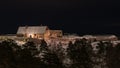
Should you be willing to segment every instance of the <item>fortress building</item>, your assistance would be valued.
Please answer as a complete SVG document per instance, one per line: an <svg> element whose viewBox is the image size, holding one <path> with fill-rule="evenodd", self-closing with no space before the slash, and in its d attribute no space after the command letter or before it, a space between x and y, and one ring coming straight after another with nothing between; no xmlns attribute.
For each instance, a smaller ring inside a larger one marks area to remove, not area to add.
<svg viewBox="0 0 120 68"><path fill-rule="evenodd" d="M56 38L62 37L62 30L51 30L46 26L20 26L18 29L17 33L17 37L21 37L32 38L43 39Z"/></svg>

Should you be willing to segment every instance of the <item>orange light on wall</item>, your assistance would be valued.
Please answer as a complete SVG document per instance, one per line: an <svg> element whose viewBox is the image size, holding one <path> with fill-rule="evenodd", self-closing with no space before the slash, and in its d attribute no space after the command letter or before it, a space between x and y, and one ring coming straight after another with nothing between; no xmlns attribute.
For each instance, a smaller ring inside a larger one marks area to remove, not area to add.
<svg viewBox="0 0 120 68"><path fill-rule="evenodd" d="M34 38L34 34L28 34L28 37L33 38Z"/></svg>

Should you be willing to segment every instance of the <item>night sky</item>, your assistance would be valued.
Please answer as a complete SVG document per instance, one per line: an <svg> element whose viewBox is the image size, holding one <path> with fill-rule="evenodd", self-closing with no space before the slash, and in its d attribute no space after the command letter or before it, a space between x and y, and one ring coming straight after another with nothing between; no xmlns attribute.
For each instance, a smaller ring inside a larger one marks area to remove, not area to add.
<svg viewBox="0 0 120 68"><path fill-rule="evenodd" d="M47 25L52 29L61 29L66 33L76 33L80 35L87 34L113 34L120 35L120 7L119 2L115 2L115 0L68 0L70 1L66 0L16 0L12 1L10 0L8 1L0 2L0 34L5 34L9 33L12 34L16 33L18 26L31 25Z"/></svg>

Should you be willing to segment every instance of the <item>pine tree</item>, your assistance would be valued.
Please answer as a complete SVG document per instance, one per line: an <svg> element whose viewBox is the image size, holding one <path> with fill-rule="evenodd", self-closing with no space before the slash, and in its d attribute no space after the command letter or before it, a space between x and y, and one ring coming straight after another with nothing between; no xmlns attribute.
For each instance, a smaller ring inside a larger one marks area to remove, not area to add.
<svg viewBox="0 0 120 68"><path fill-rule="evenodd" d="M22 49L20 51L19 49L17 61L18 63L17 68L43 68L45 66L44 63L41 62L40 58L36 57L39 53L38 49L37 49L35 44L32 42L26 42L28 43L24 44Z"/></svg>
<svg viewBox="0 0 120 68"><path fill-rule="evenodd" d="M16 43L14 43L16 42L10 39L8 40L6 40L0 43L0 67L3 68L16 68L15 63L16 65L15 60L15 52L16 52L18 48Z"/></svg>
<svg viewBox="0 0 120 68"><path fill-rule="evenodd" d="M86 39L81 39L83 40L76 40L74 44L73 44L70 42L68 47L67 50L69 58L73 61L72 62L71 68L91 68L92 67L91 60L91 56L89 55L91 52L92 51L90 47L88 46L90 45Z"/></svg>
<svg viewBox="0 0 120 68"><path fill-rule="evenodd" d="M114 48L112 43L110 42L106 42L107 45L106 50L106 59L107 67L110 68L115 68L113 66L114 60L115 48Z"/></svg>
<svg viewBox="0 0 120 68"><path fill-rule="evenodd" d="M112 45L113 44L108 41L104 42L106 41L99 41L97 49L98 49L98 52L94 55L96 55L95 58L96 56L96 61L93 63L97 64L94 66L97 66L101 68L108 68L108 63L107 65L108 61L108 57L109 59L108 54L109 53L110 53L109 49ZM109 54L109 56L110 56L110 55Z"/></svg>
<svg viewBox="0 0 120 68"><path fill-rule="evenodd" d="M41 61L46 65L45 68L63 68L62 62L61 61L57 54L55 54L59 51L54 52L56 51L51 51L48 47L46 42L43 40L41 42L40 51L41 57Z"/></svg>
<svg viewBox="0 0 120 68"><path fill-rule="evenodd" d="M118 43L115 47L115 49L114 56L112 61L113 63L112 62L113 66L111 67L115 68L119 68L120 66L120 43Z"/></svg>

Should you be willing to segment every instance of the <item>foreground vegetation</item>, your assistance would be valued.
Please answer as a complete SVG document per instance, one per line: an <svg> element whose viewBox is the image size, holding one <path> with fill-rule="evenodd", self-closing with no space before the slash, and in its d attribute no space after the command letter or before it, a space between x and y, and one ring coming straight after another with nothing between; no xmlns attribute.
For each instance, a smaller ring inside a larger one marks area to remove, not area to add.
<svg viewBox="0 0 120 68"><path fill-rule="evenodd" d="M76 40L74 44L71 41L69 44L67 48L68 49L65 49L63 48L61 43L56 46L54 45L50 45L48 46L46 42L43 40L42 40L40 45L37 45L32 42L28 42L25 44L21 46L17 45L14 40L6 40L0 43L0 68L119 68L120 66L120 44L118 44L115 46L112 45L114 44L109 41L105 42L101 41L98 41L98 46L96 46L97 50L94 50L91 44L92 42L89 41L85 39L81 39L83 40Z"/></svg>

